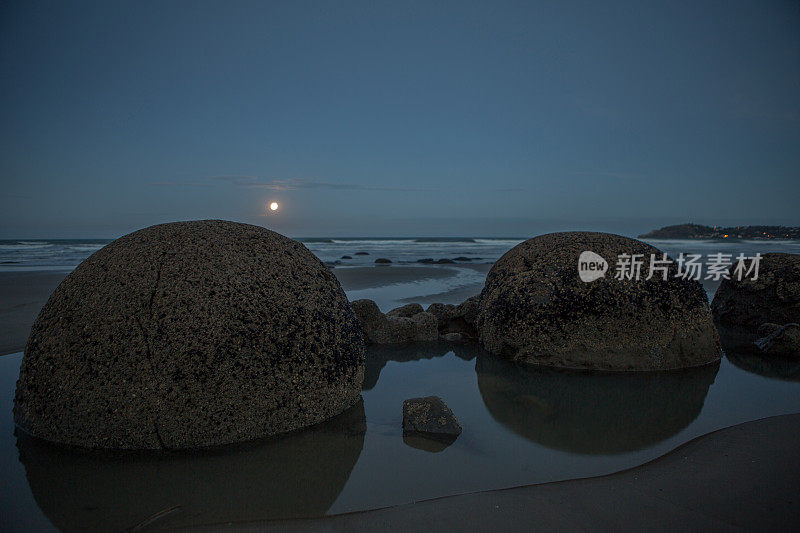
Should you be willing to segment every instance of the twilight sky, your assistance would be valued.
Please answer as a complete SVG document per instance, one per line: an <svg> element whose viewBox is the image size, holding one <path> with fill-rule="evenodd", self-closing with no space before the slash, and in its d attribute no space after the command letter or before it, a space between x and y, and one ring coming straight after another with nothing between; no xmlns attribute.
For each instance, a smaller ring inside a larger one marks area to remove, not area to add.
<svg viewBox="0 0 800 533"><path fill-rule="evenodd" d="M114 237L154 223L184 219L223 218L263 225L291 236L381 236L414 235L528 236L554 229L594 229L634 233L669 223L800 223L800 1L466 2L235 2L3 2L0 7L0 238L65 237ZM274 199L282 204L278 215L265 216L265 204Z"/></svg>

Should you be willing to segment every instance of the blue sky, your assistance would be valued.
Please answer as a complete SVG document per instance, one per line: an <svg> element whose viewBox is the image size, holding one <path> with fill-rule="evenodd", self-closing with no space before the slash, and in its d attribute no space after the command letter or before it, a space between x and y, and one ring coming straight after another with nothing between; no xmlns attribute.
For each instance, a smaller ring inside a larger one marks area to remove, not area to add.
<svg viewBox="0 0 800 533"><path fill-rule="evenodd" d="M552 229L596 229L635 233L657 225L682 222L800 224L800 3L793 1L670 2L645 0L632 2L67 2L4 2L0 7L0 178L0 237L114 237L154 223L181 219L224 218L263 225L292 236L484 235L521 237ZM277 215L265 215L265 204L274 199L283 205Z"/></svg>

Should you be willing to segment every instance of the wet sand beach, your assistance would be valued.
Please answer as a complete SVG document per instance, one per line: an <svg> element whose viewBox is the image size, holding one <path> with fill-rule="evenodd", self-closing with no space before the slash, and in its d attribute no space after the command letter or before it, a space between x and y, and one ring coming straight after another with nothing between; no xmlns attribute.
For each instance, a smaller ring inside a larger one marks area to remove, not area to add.
<svg viewBox="0 0 800 533"><path fill-rule="evenodd" d="M52 292L66 275L66 272L2 272L0 276L0 355L16 352L23 350L31 327L41 308L45 303Z"/></svg>
<svg viewBox="0 0 800 533"><path fill-rule="evenodd" d="M234 525L228 530L321 531L379 530L398 531L444 530L559 531L572 530L638 530L671 531L688 529L709 531L743 529L748 530L795 531L800 527L800 510L797 500L800 489L800 415L784 415L741 424L701 436L646 464L610 475L453 496L371 511L351 513L314 519Z"/></svg>

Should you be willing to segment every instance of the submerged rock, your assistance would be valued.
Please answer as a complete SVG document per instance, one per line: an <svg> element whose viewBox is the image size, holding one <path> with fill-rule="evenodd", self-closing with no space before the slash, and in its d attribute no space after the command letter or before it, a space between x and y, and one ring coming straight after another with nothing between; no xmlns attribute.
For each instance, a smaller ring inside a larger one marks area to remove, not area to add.
<svg viewBox="0 0 800 533"><path fill-rule="evenodd" d="M463 431L453 413L441 398L433 396L419 398L410 399L403 401L403 419L402 426L405 434L420 434L427 437L454 439Z"/></svg>
<svg viewBox="0 0 800 533"><path fill-rule="evenodd" d="M352 259L352 257L348 255L344 255L340 258L343 259Z"/></svg>
<svg viewBox="0 0 800 533"><path fill-rule="evenodd" d="M197 221L156 225L119 238L85 260L54 291L33 325L21 366L14 407L15 422L23 431L46 440L92 448L142 449L191 448L248 440L302 428L333 417L358 401L364 369L364 348L360 325L336 278L302 244L260 227L224 221Z"/></svg>
<svg viewBox="0 0 800 533"><path fill-rule="evenodd" d="M370 255L368 254L370 253L361 251L362 252L357 252L353 255L361 256L363 256Z"/></svg>
<svg viewBox="0 0 800 533"><path fill-rule="evenodd" d="M392 262L391 260L384 258L379 258L374 261L375 264L391 264Z"/></svg>
<svg viewBox="0 0 800 533"><path fill-rule="evenodd" d="M796 323L791 323L779 327L767 335L755 341L755 343L760 352L768 355L791 356L800 356L800 325ZM762 326L759 331L766 329Z"/></svg>
<svg viewBox="0 0 800 533"><path fill-rule="evenodd" d="M761 256L757 280L749 276L741 280L735 279L723 280L716 292L712 304L712 308L715 320L721 324L747 328L752 331L764 323L788 324L800 322L800 254L768 253Z"/></svg>
<svg viewBox="0 0 800 533"><path fill-rule="evenodd" d="M519 244L497 261L490 271L478 302L477 327L481 343L488 351L514 360L542 365L575 368L619 370L657 370L696 366L719 360L721 356L718 334L714 326L705 292L697 281L677 277L677 265L670 260L666 266L667 279L658 271L647 281L651 253L661 260L663 254L652 246L630 238L602 233L568 232L543 235ZM610 271L589 282L582 281L578 272L579 255L587 251L604 259ZM642 254L641 279L616 279L614 268L620 254Z"/></svg>
<svg viewBox="0 0 800 533"><path fill-rule="evenodd" d="M454 260L446 258L442 258L435 262L438 264L454 264L455 262Z"/></svg>

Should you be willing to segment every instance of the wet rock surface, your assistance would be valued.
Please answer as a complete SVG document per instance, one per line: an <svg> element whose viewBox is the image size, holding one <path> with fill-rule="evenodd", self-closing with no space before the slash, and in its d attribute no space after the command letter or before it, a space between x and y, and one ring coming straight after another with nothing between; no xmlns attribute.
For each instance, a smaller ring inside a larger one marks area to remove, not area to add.
<svg viewBox="0 0 800 533"><path fill-rule="evenodd" d="M415 323L416 331L416 340L426 342L438 340L439 335L436 318L433 314L425 312L420 312L412 316L412 319Z"/></svg>
<svg viewBox="0 0 800 533"><path fill-rule="evenodd" d="M21 366L14 407L15 422L26 433L51 441L93 448L166 449L200 447L254 439L316 424L341 412L358 401L364 369L364 349L360 325L336 278L303 245L264 228L224 221L198 221L156 225L119 238L85 260L54 291L32 328Z"/></svg>
<svg viewBox="0 0 800 533"><path fill-rule="evenodd" d="M394 316L410 318L419 313L424 311L423 307L417 303L412 303L393 309L386 313L387 316Z"/></svg>
<svg viewBox="0 0 800 533"><path fill-rule="evenodd" d="M412 442L416 441L416 447L422 447L419 442L421 438L443 441L449 445L461 434L462 429L453 413L443 400L436 396L421 397L403 401L403 420L402 425L405 439L408 444L409 438ZM441 450L428 450L432 452Z"/></svg>
<svg viewBox="0 0 800 533"><path fill-rule="evenodd" d="M746 328L754 331L763 323L785 324L790 323L800 323L800 254L769 253L762 256L759 264L757 280L749 277L739 280L734 276L730 279L723 280L715 294L712 304L712 308L715 320L720 324Z"/></svg>
<svg viewBox="0 0 800 533"><path fill-rule="evenodd" d="M616 370L657 370L697 366L720 359L719 337L712 321L706 294L697 281L676 277L677 265L670 261L667 266L667 280L658 271L648 280L651 253L660 259L663 253L648 244L629 238L604 233L566 232L539 236L518 245L497 261L488 274L485 286L478 301L477 328L483 348L510 359L533 364L570 368ZM604 276L590 282L583 282L578 275L578 259L585 250L600 255L611 266ZM641 279L616 279L614 267L620 254L642 254Z"/></svg>
<svg viewBox="0 0 800 533"><path fill-rule="evenodd" d="M477 306L477 298L471 298L459 305L433 303L425 311L419 303L411 303L391 310L384 315L373 300L363 299L352 302L353 309L361 324L364 337L367 343L382 344L396 344L412 342L430 342L439 339L454 342L462 342L476 339L474 323Z"/></svg>

